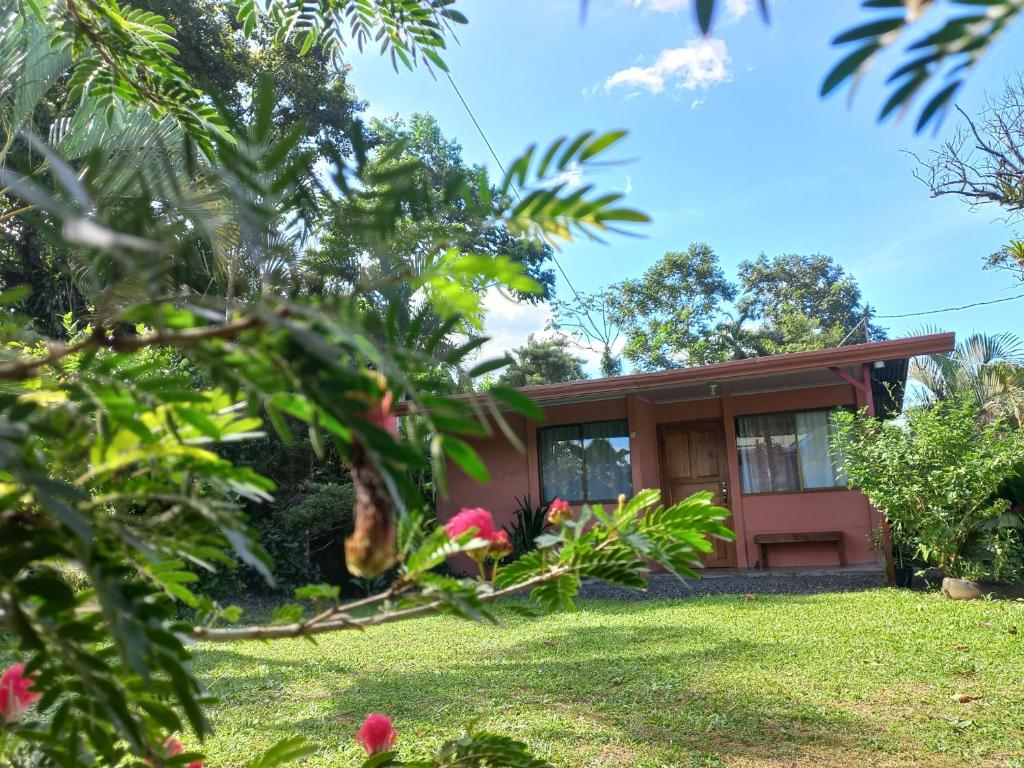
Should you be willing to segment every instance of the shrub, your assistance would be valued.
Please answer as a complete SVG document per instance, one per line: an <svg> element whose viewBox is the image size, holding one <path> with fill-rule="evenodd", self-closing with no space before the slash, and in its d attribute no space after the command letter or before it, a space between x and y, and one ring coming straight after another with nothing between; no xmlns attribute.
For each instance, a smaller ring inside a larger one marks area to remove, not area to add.
<svg viewBox="0 0 1024 768"><path fill-rule="evenodd" d="M270 591L290 594L297 586L324 581L357 592L344 563L343 541L353 530L354 489L350 482L336 483L309 482L291 496L264 508L255 508L251 522L260 543L274 561L275 588ZM266 582L254 569L237 563L235 568L201 576L205 591L220 597L268 591Z"/></svg>
<svg viewBox="0 0 1024 768"><path fill-rule="evenodd" d="M1007 428L1001 421L980 425L976 406L964 401L947 401L930 408L908 409L904 423L879 421L862 414L839 413L836 417L839 428L836 437L843 470L853 484L865 493L873 505L887 516L897 534L914 543L917 557L924 563L941 567L949 576L992 579L1014 579L1024 567L1024 558L1008 528L1013 519L1008 501L995 495L1024 452L1022 433Z"/></svg>
<svg viewBox="0 0 1024 768"><path fill-rule="evenodd" d="M515 520L508 526L504 526L514 550L507 560L512 561L537 548L535 539L549 529L548 514L550 505L546 503L534 506L529 495L525 495L522 499L516 497L517 508L515 512Z"/></svg>

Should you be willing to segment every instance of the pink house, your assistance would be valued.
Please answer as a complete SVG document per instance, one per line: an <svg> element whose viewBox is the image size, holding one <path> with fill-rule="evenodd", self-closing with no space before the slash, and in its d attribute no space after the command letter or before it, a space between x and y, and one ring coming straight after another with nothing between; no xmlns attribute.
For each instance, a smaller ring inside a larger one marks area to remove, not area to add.
<svg viewBox="0 0 1024 768"><path fill-rule="evenodd" d="M499 522L508 522L516 507L516 496L548 501L558 496L575 504L615 501L619 494L658 487L666 504L706 490L731 511L736 542L717 542L706 567L746 569L769 566L828 566L884 562L885 554L870 546L869 534L883 522L859 491L849 490L830 453L831 412L838 408L864 408L884 418L899 413L910 357L951 351L954 343L953 333L917 337L625 376L528 387L522 390L543 408L544 419L537 423L511 414L508 420L526 449L521 452L497 429L492 436L471 441L490 470L491 482L482 485L450 465L449 498L439 502L442 521L466 505L490 508Z"/></svg>

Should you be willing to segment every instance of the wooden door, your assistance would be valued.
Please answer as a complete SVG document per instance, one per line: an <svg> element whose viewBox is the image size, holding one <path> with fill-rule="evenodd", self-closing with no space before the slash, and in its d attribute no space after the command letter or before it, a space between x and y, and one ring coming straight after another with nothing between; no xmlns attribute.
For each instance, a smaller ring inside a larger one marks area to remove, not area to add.
<svg viewBox="0 0 1024 768"><path fill-rule="evenodd" d="M724 438L721 425L716 423L662 425L660 432L661 454L661 478L663 494L669 503L676 503L699 491L711 491L714 495L714 503L727 507L728 480L727 471L728 464L724 448ZM734 542L712 539L714 549L703 559L706 567L736 567L736 554ZM731 529L731 517L725 523Z"/></svg>

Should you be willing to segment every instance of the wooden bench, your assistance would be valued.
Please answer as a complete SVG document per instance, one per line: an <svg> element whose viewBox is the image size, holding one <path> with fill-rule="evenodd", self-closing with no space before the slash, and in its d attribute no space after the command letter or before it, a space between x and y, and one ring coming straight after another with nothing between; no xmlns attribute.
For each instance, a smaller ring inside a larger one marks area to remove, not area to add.
<svg viewBox="0 0 1024 768"><path fill-rule="evenodd" d="M768 565L767 545L803 543L835 543L840 566L846 566L846 560L843 542L843 531L827 531L826 532L784 533L756 534L753 539L758 548L759 558L758 567L767 569Z"/></svg>

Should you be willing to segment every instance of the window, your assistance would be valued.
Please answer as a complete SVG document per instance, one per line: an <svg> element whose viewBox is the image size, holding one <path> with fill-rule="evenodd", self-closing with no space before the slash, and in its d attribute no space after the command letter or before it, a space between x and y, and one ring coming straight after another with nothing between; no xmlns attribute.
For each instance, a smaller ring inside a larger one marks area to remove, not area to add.
<svg viewBox="0 0 1024 768"><path fill-rule="evenodd" d="M837 456L830 446L835 429L832 410L816 410L737 417L737 444L742 490L748 494L846 487L846 477L836 469Z"/></svg>
<svg viewBox="0 0 1024 768"><path fill-rule="evenodd" d="M632 486L628 423L625 419L538 429L542 494L545 501L558 497L574 503L612 501L622 493L632 496Z"/></svg>

